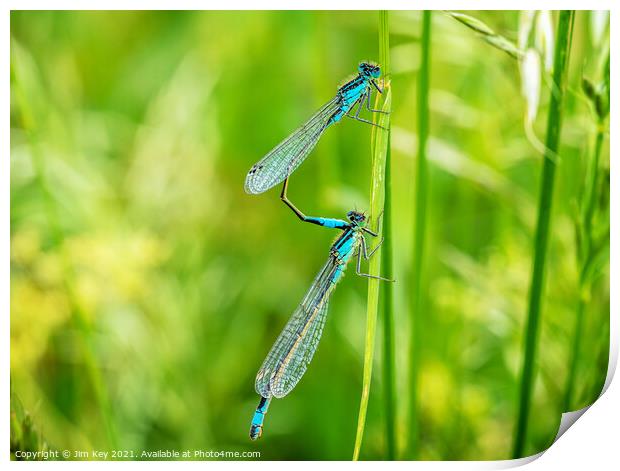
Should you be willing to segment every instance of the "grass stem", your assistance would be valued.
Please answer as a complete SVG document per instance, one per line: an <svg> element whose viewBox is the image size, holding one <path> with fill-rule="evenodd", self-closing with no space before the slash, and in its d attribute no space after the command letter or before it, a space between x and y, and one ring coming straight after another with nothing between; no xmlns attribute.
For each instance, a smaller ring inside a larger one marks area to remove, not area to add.
<svg viewBox="0 0 620 471"><path fill-rule="evenodd" d="M524 456L528 427L528 422L534 378L534 368L541 313L541 300L543 291L545 264L548 244L555 174L561 129L565 80L571 41L574 12L570 10L564 10L559 13L559 18L555 44L553 78L551 97L547 125L546 143L541 180L534 250L527 317L526 321L518 406L513 439L512 458L518 458Z"/></svg>
<svg viewBox="0 0 620 471"><path fill-rule="evenodd" d="M386 455L386 460L394 460L396 456L395 419L396 401L395 395L394 334L393 293L394 287L392 283L382 283L383 293L383 372ZM384 240L382 248L383 252L382 261L382 276L390 279L394 279L393 266L393 247L391 223L392 219L392 194L391 165L390 136L388 136L388 146L386 158L385 181L385 197L383 223L383 230Z"/></svg>
<svg viewBox="0 0 620 471"><path fill-rule="evenodd" d="M358 461L364 432L371 382L379 299L379 279L368 279L368 288L367 316L362 390L353 456L353 460ZM374 125L371 138L372 158L369 218L370 224L376 224L384 208L385 186L385 170L389 141L389 114L385 113L375 113L372 120L383 128ZM383 96L377 96L377 104L383 98L382 110L389 113L391 111L391 91L389 81L390 74L389 63L389 36L388 11L379 11L379 57L383 75L387 78L384 83ZM369 261L369 273L373 275L379 275L381 264L381 249L379 249ZM382 228L378 224L374 229L380 235L371 243L374 247L381 240Z"/></svg>
<svg viewBox="0 0 620 471"><path fill-rule="evenodd" d="M480 20L468 15L451 11L446 11L445 13L467 27L474 31L486 42L496 48L503 51L515 59L519 59L522 57L523 53L516 44L504 37L498 34L491 28Z"/></svg>
<svg viewBox="0 0 620 471"><path fill-rule="evenodd" d="M429 87L430 65L431 29L431 11L423 11L422 18L421 55L419 72L417 100L418 138L417 163L415 181L415 202L412 275L410 318L410 352L409 385L410 395L408 451L410 459L416 459L419 451L418 381L420 360L420 332L422 276L426 225L426 215L428 184L427 177L427 143L429 131Z"/></svg>
<svg viewBox="0 0 620 471"><path fill-rule="evenodd" d="M595 210L597 195L596 191L599 172L599 165L605 130L603 122L598 122L596 128L592 155L588 162L583 198L581 204L581 222L576 230L580 231L578 242L579 286L578 293L579 297L573 334L572 345L562 407L562 412L571 411L579 359L581 355L581 345L583 334L583 326L586 303L589 301L592 287L592 279L588 275L590 263L593 256L593 239L592 222Z"/></svg>

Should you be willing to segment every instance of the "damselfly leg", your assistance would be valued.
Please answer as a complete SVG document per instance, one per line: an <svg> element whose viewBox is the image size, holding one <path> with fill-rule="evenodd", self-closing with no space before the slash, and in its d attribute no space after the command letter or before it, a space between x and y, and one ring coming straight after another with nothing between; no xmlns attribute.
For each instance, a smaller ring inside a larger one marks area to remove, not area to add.
<svg viewBox="0 0 620 471"><path fill-rule="evenodd" d="M361 263L362 257L366 260L370 259L381 245L383 242L383 237L381 240L373 250L368 254L365 239L361 238L361 247L358 249L357 256L356 274L359 276L390 282L395 282L395 280L383 277L361 272Z"/></svg>
<svg viewBox="0 0 620 471"><path fill-rule="evenodd" d="M283 201L297 216L301 220L305 222L307 221L307 216L292 203L288 198L287 194L289 177L286 177L284 181L280 197L281 201Z"/></svg>
<svg viewBox="0 0 620 471"><path fill-rule="evenodd" d="M371 230L366 227L365 227L361 229L366 233L374 237L378 237L378 233ZM379 231L380 224L384 211L382 210L379 214L377 218L377 221L376 230ZM369 218L369 225L370 223L371 222Z"/></svg>
<svg viewBox="0 0 620 471"><path fill-rule="evenodd" d="M369 111L375 113L388 114L389 116L390 112L381 110L372 109L371 106L371 99L370 94L369 92L366 96L366 107L368 110Z"/></svg>
<svg viewBox="0 0 620 471"><path fill-rule="evenodd" d="M365 94L361 96L357 103L353 107L352 105L351 109L345 114L350 118L354 119L358 121L363 122L382 129L387 131L387 128L378 124L372 122L372 121L359 117L359 115L363 106L364 102L369 103L370 99L370 92L366 92ZM368 109L372 112L386 113L380 110L374 110L370 109L369 105L367 105ZM350 114L352 110L357 105L357 109L354 116Z"/></svg>
<svg viewBox="0 0 620 471"><path fill-rule="evenodd" d="M383 93L383 89L377 84L375 80L371 80L371 83L375 88L378 92L382 94Z"/></svg>

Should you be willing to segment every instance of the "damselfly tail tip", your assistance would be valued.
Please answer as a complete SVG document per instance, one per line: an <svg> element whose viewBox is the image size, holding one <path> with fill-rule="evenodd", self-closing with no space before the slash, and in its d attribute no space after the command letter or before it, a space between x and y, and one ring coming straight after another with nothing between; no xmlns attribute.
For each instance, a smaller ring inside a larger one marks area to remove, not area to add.
<svg viewBox="0 0 620 471"><path fill-rule="evenodd" d="M262 435L262 427L263 426L259 425L252 424L249 435L251 440L255 441L255 440L259 439Z"/></svg>
<svg viewBox="0 0 620 471"><path fill-rule="evenodd" d="M252 421L249 435L251 440L256 440L261 437L262 433L263 424L265 415L269 406L270 398L261 397L259 404L254 414Z"/></svg>

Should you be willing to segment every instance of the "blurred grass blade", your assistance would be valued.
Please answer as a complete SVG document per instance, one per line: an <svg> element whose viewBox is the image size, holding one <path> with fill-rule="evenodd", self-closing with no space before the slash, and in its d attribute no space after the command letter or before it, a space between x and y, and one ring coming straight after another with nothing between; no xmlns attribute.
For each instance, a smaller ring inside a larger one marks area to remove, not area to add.
<svg viewBox="0 0 620 471"><path fill-rule="evenodd" d="M538 12L536 27L536 46L544 58L544 67L546 72L551 72L553 65L553 54L554 48L553 29L551 13L549 10L543 10Z"/></svg>
<svg viewBox="0 0 620 471"><path fill-rule="evenodd" d="M561 413L572 411L573 392L575 387L575 382L578 364L581 357L581 344L583 328L585 306L589 297L589 293L585 293L582 288L579 293L579 298L577 307L573 338L571 344L569 366L565 387L564 396L561 406Z"/></svg>
<svg viewBox="0 0 620 471"><path fill-rule="evenodd" d="M367 316L362 390L353 456L353 460L358 461L364 432L371 382L379 298L379 280L368 279L368 288ZM371 139L372 157L370 199L369 222L376 225L384 207L385 187L385 168L389 142L389 130L384 129L374 126ZM389 59L389 34L388 11L379 11L379 59L385 79L383 90L383 95L377 94L376 110L382 98L384 102L380 109L389 113L391 109L391 97ZM379 249L369 261L369 273L373 275L380 275L382 249ZM374 113L373 121L383 127L389 129L390 115L383 113ZM381 225L372 228L380 235L371 242L371 251L381 239L382 230Z"/></svg>
<svg viewBox="0 0 620 471"><path fill-rule="evenodd" d="M481 38L494 47L505 52L515 59L520 58L522 54L521 50L511 41L497 33L483 22L471 16L457 12L447 11L445 13L472 30L479 34Z"/></svg>
<svg viewBox="0 0 620 471"><path fill-rule="evenodd" d="M116 448L117 439L112 417L112 408L105 383L94 352L93 343L93 329L87 314L77 298L75 270L65 249L65 233L60 220L60 211L47 177L45 154L41 148L39 135L44 117L34 112L41 103L33 104L24 84L37 82L36 68L30 66L33 62L26 52L13 40L11 51L13 66L13 83L23 127L30 150L35 181L41 193L44 204L44 212L53 243L53 248L58 249L64 287L71 310L74 327L79 334L75 336L87 374L106 433L110 450Z"/></svg>
<svg viewBox="0 0 620 471"><path fill-rule="evenodd" d="M541 77L541 67L540 56L536 50L531 48L526 50L525 54L520 62L521 82L521 90L526 102L526 123L533 123L536 117L539 105Z"/></svg>
<svg viewBox="0 0 620 471"><path fill-rule="evenodd" d="M418 137L417 162L415 190L415 220L413 244L412 281L410 315L410 359L409 377L410 389L409 434L409 458L416 459L419 451L418 426L419 421L418 410L418 380L420 361L420 332L422 276L423 266L426 219L427 193L427 145L429 130L429 87L430 65L431 29L431 11L423 11L421 57L419 72L417 101Z"/></svg>
<svg viewBox="0 0 620 471"><path fill-rule="evenodd" d="M586 308L592 297L593 283L601 267L609 262L608 243L604 244L603 250L599 250L595 247L593 221L598 208L596 203L599 198L600 161L605 135L608 131L607 120L607 112L602 112L596 106L601 94L609 93L608 74L609 53L607 51L607 62L602 66L600 86L596 86L584 78L583 83L584 92L595 106L597 114L591 138L593 142L590 146L591 150L586 156L586 170L583 191L580 201L580 211L577 221L577 258L579 265L579 296L572 338L569 363L561 412L573 410L573 397L578 367L582 349L583 327ZM606 242L610 241L607 234Z"/></svg>
<svg viewBox="0 0 620 471"><path fill-rule="evenodd" d="M382 283L383 293L383 366L384 401L386 452L386 460L392 460L396 459L395 416L396 406L394 368L394 328L393 295L394 285L390 283ZM385 197L383 221L383 237L384 235L381 275L387 278L394 279L393 266L392 213L391 142L391 132L388 136L388 144L385 168Z"/></svg>
<svg viewBox="0 0 620 471"><path fill-rule="evenodd" d="M536 10L526 10L519 12L518 42L518 48L524 52L529 46L531 42L532 33L534 29L534 21L536 17Z"/></svg>
<svg viewBox="0 0 620 471"><path fill-rule="evenodd" d="M558 153L560 137L565 80L571 41L574 12L570 10L560 11L554 57L553 87L557 92L552 92L548 117L545 155L541 180L533 263L530 284L528 312L526 322L518 406L513 441L512 458L524 457L534 375L534 365L536 358L536 349L539 329L545 266L547 251L555 173L557 160L553 157Z"/></svg>
<svg viewBox="0 0 620 471"><path fill-rule="evenodd" d="M19 398L15 393L11 383L10 388L10 444L11 460L19 460L24 458L15 457L15 452L44 452L51 449L34 423L31 416L24 408Z"/></svg>
<svg viewBox="0 0 620 471"><path fill-rule="evenodd" d="M609 25L609 10L595 10L589 12L589 20L590 25L589 29L592 43L594 47L599 47L604 38Z"/></svg>

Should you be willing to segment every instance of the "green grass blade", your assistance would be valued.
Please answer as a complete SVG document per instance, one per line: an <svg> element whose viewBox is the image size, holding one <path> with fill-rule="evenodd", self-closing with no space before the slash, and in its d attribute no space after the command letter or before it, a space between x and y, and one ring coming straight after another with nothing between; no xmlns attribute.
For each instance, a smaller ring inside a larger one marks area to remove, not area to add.
<svg viewBox="0 0 620 471"><path fill-rule="evenodd" d="M591 101L597 113L591 155L586 155L587 165L584 184L584 188L580 203L580 214L577 226L578 235L577 242L577 257L579 265L579 296L576 315L566 382L561 412L571 411L579 361L581 355L584 318L587 304L591 298L593 279L589 274L593 258L595 258L593 221L597 204L600 172L599 168L603 144L606 132L608 132L607 124L608 107L597 105L601 103L601 97L609 93L608 73L609 53L607 53L607 59L603 67L602 80L599 86L590 85L590 81L584 80L586 94Z"/></svg>
<svg viewBox="0 0 620 471"><path fill-rule="evenodd" d="M410 397L408 450L410 459L418 458L418 400L417 396L420 355L420 334L419 330L421 313L422 267L423 267L428 184L427 179L427 144L429 129L429 91L431 32L431 11L423 11L420 67L419 74L417 103L418 123L418 140L415 194L415 222L413 244L412 280L411 295L410 320L411 329L410 336L410 358L409 379Z"/></svg>
<svg viewBox="0 0 620 471"><path fill-rule="evenodd" d="M564 396L562 404L562 412L571 411L571 405L573 397L578 362L581 355L581 344L584 319L584 313L586 301L583 292L580 292L573 335L568 374L566 381Z"/></svg>
<svg viewBox="0 0 620 471"><path fill-rule="evenodd" d="M383 283L383 372L384 394L385 431L386 445L386 459L393 461L396 457L395 418L396 406L394 368L394 328L393 295L394 285L390 283ZM393 247L391 223L392 219L392 193L390 136L388 136L388 146L386 158L384 211L383 220L383 232L384 240L382 248L383 253L382 260L382 276L394 280L393 265Z"/></svg>
<svg viewBox="0 0 620 471"><path fill-rule="evenodd" d="M26 451L33 452L44 452L51 449L49 445L41 434L32 417L24 408L16 393L15 394L12 384L10 386L10 460L23 460L23 458L17 458L14 454L18 451L22 453Z"/></svg>
<svg viewBox="0 0 620 471"><path fill-rule="evenodd" d="M451 11L445 11L446 14L459 22L477 33L485 41L489 44L516 59L520 59L524 53L513 42L498 34L490 27L478 19L468 15Z"/></svg>
<svg viewBox="0 0 620 471"><path fill-rule="evenodd" d="M362 390L353 456L353 460L358 461L364 432L371 382L379 299L379 280L369 278L368 285L367 316ZM385 189L385 169L389 140L389 131L374 126L371 142L372 158L369 218L371 224L375 224L384 207ZM382 110L387 112L391 111L391 91L389 81L389 38L388 11L379 11L379 57L385 79L383 96L377 96L378 103L383 99ZM373 275L379 275L381 264L381 249L379 249L369 261L369 273ZM384 128L389 128L389 114L375 113L372 120ZM376 237L372 242L371 251L382 237ZM381 236L383 228L379 225L375 229Z"/></svg>
<svg viewBox="0 0 620 471"><path fill-rule="evenodd" d="M560 137L565 79L570 49L574 12L569 10L560 11L554 56L554 65L552 91L547 126L546 146L541 179L537 221L529 298L528 312L526 322L518 407L513 440L512 458L518 458L524 455L534 376L534 367L541 312L541 300L543 291L544 273L547 251L555 174Z"/></svg>

